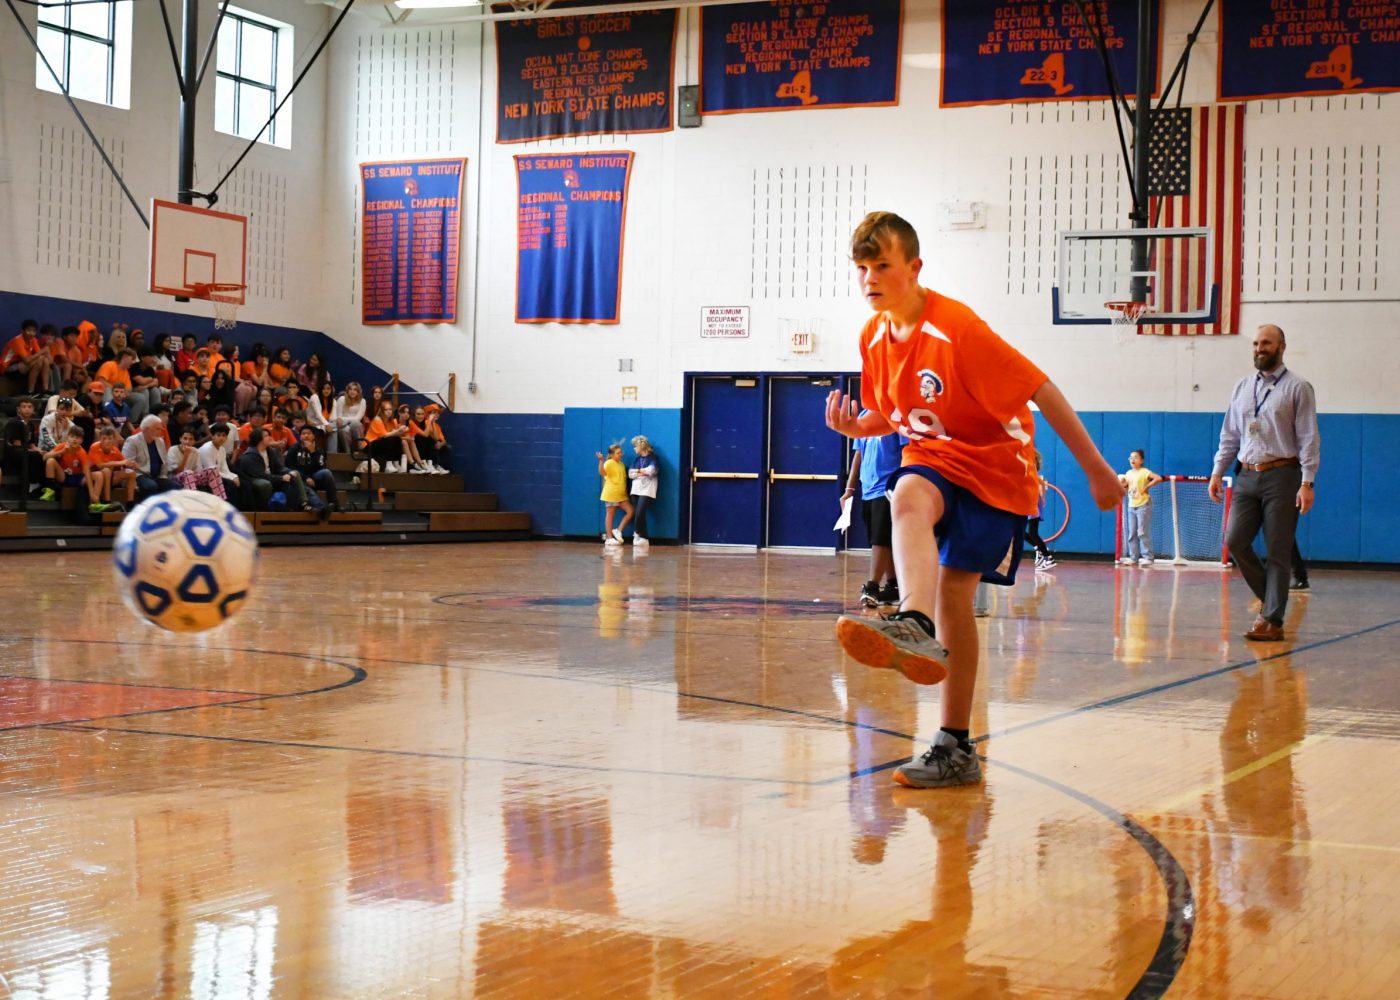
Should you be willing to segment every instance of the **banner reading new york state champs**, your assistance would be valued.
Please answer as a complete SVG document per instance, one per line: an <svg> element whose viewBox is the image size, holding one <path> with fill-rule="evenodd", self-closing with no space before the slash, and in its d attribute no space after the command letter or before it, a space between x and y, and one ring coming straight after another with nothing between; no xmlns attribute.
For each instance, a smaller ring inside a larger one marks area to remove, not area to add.
<svg viewBox="0 0 1400 1000"><path fill-rule="evenodd" d="M673 9L500 21L495 24L498 73L497 143L507 143L575 135L663 132L672 128L673 65L677 18Z"/></svg>
<svg viewBox="0 0 1400 1000"><path fill-rule="evenodd" d="M701 112L707 114L837 107L893 105L898 103L903 0L828 0L822 4L795 0L768 0L764 2L701 8Z"/></svg>
<svg viewBox="0 0 1400 1000"><path fill-rule="evenodd" d="M1236 3L1219 4L1220 45L1219 96L1223 101L1400 90L1400 4L1367 2L1289 3Z"/></svg>
<svg viewBox="0 0 1400 1000"><path fill-rule="evenodd" d="M1072 0L1056 0L1052 3L1017 0L944 0L941 107L999 103L1099 99L1110 97L1108 78L1093 30ZM1083 4L1113 64L1119 84L1130 98L1135 92L1138 43L1138 0L1092 0ZM1154 69L1154 86L1160 66L1160 0L1152 0L1150 7L1150 55Z"/></svg>
<svg viewBox="0 0 1400 1000"><path fill-rule="evenodd" d="M369 325L412 323L456 322L461 216L461 193L467 160L460 158L361 163L361 233L362 323Z"/></svg>
<svg viewBox="0 0 1400 1000"><path fill-rule="evenodd" d="M619 322L622 255L627 193L633 153L615 152L516 155L518 190L518 219L517 322L612 323Z"/></svg>

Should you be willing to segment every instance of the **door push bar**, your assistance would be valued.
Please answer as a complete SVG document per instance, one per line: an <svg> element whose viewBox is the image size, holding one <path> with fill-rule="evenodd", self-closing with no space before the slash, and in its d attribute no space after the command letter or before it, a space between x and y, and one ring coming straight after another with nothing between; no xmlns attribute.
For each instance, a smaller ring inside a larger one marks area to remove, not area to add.
<svg viewBox="0 0 1400 1000"><path fill-rule="evenodd" d="M770 469L769 474L769 480L770 484L777 481L837 481L839 477L835 475L791 474L787 474L779 473L774 470Z"/></svg>
<svg viewBox="0 0 1400 1000"><path fill-rule="evenodd" d="M706 472L696 469L692 469L692 481L703 479L746 479L750 480L759 478L759 473L725 472Z"/></svg>

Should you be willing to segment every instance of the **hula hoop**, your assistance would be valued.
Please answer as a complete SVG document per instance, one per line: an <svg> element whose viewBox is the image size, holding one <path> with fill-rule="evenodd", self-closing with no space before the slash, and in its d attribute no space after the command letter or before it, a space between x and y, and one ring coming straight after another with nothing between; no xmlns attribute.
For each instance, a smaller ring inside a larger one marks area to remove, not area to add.
<svg viewBox="0 0 1400 1000"><path fill-rule="evenodd" d="M1052 483L1046 482L1046 489L1057 494L1064 508L1064 515L1063 520L1057 530L1048 535L1042 535L1043 540L1048 544L1062 535L1068 526L1070 519L1070 504L1063 491Z"/></svg>

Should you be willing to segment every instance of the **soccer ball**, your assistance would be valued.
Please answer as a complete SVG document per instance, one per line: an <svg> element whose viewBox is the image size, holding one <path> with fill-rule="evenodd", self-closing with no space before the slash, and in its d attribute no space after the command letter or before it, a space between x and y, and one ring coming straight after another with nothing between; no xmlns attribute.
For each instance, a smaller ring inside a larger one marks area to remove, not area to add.
<svg viewBox="0 0 1400 1000"><path fill-rule="evenodd" d="M254 578L257 560L256 534L243 514L223 500L202 492L182 489L153 496L132 509L122 521L113 549L114 578L125 603L138 617L171 631L192 632L213 628L234 616L247 600Z"/></svg>

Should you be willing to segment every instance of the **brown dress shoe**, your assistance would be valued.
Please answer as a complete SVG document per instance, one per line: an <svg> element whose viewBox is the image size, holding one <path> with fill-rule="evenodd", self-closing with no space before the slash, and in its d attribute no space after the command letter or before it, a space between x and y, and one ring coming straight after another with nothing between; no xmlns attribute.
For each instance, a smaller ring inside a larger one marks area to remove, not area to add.
<svg viewBox="0 0 1400 1000"><path fill-rule="evenodd" d="M1256 641L1283 641L1284 633L1281 626L1277 625L1260 615L1256 619L1249 631L1243 634L1246 639Z"/></svg>

